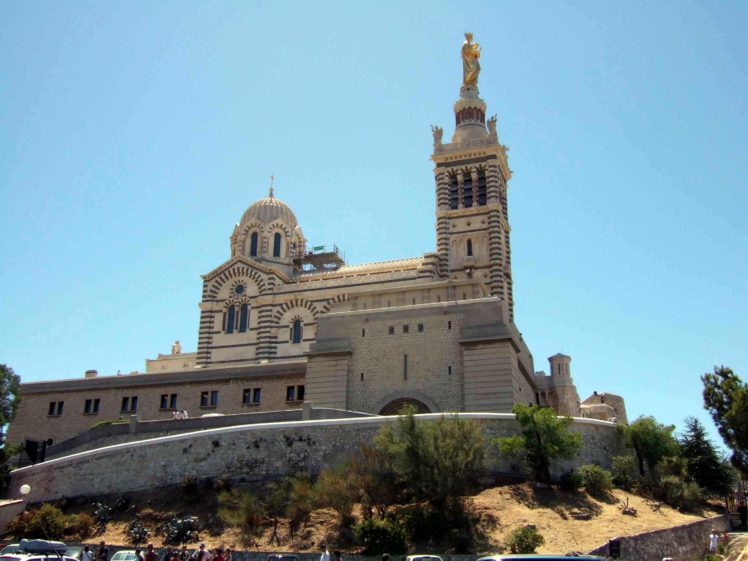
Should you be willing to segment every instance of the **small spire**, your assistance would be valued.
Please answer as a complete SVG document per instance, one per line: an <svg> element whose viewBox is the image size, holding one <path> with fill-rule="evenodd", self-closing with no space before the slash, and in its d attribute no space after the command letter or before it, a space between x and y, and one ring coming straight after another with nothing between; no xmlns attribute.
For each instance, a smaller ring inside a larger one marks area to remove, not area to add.
<svg viewBox="0 0 748 561"><path fill-rule="evenodd" d="M272 198L274 197L274 177L271 173L270 179L271 177L271 184L269 190L269 197Z"/></svg>

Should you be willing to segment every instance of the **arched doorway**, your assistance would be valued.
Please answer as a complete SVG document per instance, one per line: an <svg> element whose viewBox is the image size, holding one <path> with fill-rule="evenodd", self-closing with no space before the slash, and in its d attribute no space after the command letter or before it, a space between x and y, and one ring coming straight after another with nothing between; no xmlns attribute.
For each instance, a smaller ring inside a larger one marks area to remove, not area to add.
<svg viewBox="0 0 748 561"><path fill-rule="evenodd" d="M402 410L409 406L414 408L416 414L427 413L431 412L429 408L422 402L413 398L399 398L391 401L382 408L379 413L381 415L396 415L400 414Z"/></svg>

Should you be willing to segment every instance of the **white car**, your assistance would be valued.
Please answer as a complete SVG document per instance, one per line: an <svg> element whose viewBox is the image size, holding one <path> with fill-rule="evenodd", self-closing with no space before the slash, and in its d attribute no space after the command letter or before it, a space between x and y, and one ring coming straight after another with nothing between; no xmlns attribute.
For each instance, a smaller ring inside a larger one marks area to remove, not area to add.
<svg viewBox="0 0 748 561"><path fill-rule="evenodd" d="M122 550L115 552L110 561L135 561L137 558L135 550Z"/></svg>
<svg viewBox="0 0 748 561"><path fill-rule="evenodd" d="M444 561L440 556L436 555L422 554L424 555L410 555L406 557L406 561Z"/></svg>

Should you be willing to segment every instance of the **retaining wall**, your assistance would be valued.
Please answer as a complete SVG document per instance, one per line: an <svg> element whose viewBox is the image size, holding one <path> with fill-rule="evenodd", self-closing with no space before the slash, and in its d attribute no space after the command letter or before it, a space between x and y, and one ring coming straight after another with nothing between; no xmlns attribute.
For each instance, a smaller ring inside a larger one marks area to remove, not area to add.
<svg viewBox="0 0 748 561"><path fill-rule="evenodd" d="M43 463L18 469L11 473L11 493L25 482L31 486L31 493L27 499L31 503L54 500L64 497L91 496L138 491L178 484L187 477L224 479L240 483L250 483L303 472L314 474L351 456L357 451L360 443L371 442L383 424L396 421L396 417L367 417L354 419L329 419L244 425L211 429L119 444L48 460ZM584 443L583 449L574 460L558 465L554 476L576 465L595 463L609 469L612 457L623 452L615 425L609 422L576 418L570 429L581 433ZM487 471L494 473L518 473L520 468L498 453L493 440L497 437L511 436L519 431L513 414L489 413L464 413L459 417L474 419L482 425L487 443ZM440 413L416 416L425 421L440 418Z"/></svg>
<svg viewBox="0 0 748 561"><path fill-rule="evenodd" d="M729 529L729 520L725 514L714 517L671 528L653 531L635 535L617 538L621 544L621 561L661 561L664 557L669 557L679 561L694 561L702 558L708 551L709 535L714 527L721 533ZM609 556L609 541L589 553L593 555Z"/></svg>
<svg viewBox="0 0 748 561"><path fill-rule="evenodd" d="M47 458L54 458L111 445L157 437L222 427L261 423L269 423L310 419L326 419L360 417L368 417L373 415L365 413L327 408L314 408L310 407L302 409L223 415L212 417L198 417L180 420L159 420L141 421L134 415L129 421L99 425L75 436L55 444L47 448Z"/></svg>

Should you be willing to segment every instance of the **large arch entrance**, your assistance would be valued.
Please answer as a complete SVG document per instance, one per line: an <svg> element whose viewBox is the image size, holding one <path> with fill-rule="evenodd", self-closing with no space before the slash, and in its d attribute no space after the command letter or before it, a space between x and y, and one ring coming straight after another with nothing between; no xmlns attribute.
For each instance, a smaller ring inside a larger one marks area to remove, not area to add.
<svg viewBox="0 0 748 561"><path fill-rule="evenodd" d="M398 398L387 403L379 412L380 415L397 415L404 409L409 406L414 408L416 414L427 413L431 412L428 406L419 400L412 398Z"/></svg>

